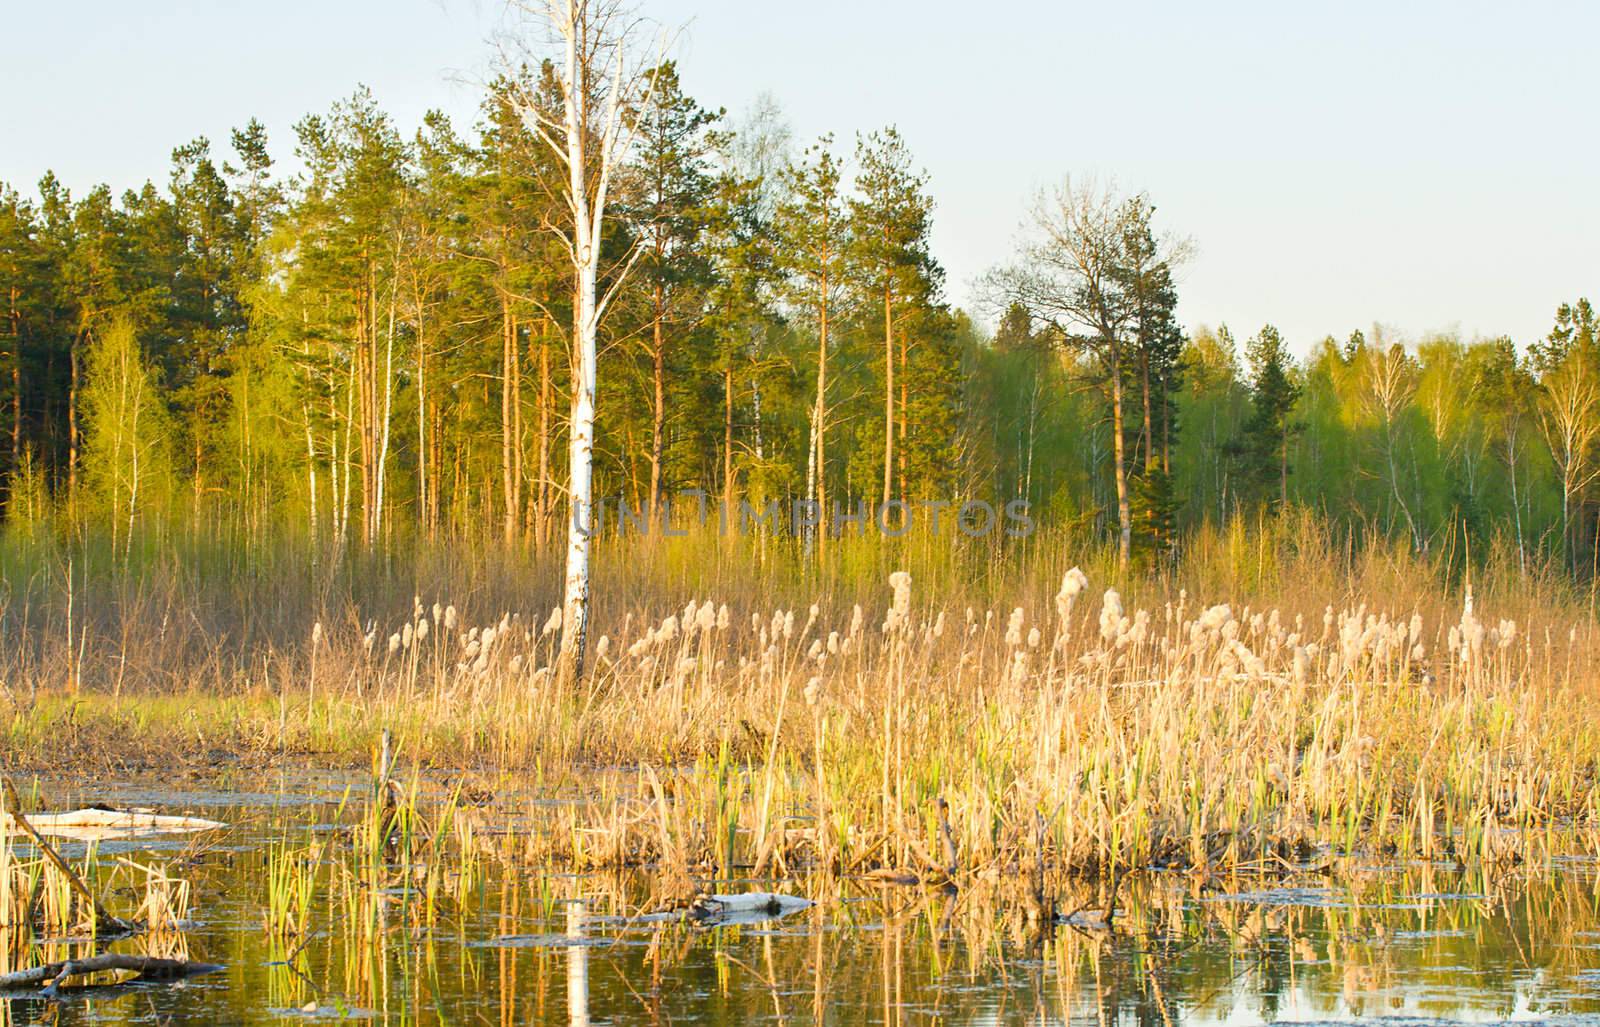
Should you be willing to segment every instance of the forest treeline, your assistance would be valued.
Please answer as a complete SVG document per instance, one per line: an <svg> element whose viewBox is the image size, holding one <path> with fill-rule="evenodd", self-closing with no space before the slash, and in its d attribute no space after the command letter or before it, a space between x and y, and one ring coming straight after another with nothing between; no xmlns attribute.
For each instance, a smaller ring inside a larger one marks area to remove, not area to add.
<svg viewBox="0 0 1600 1027"><path fill-rule="evenodd" d="M754 506L807 498L846 511L898 502L1028 499L1035 519L1115 540L1129 558L1161 559L1195 526L1299 505L1428 550L1446 536L1506 540L1586 574L1595 562L1600 423L1600 352L1589 302L1562 304L1545 339L1399 338L1377 327L1318 342L1301 361L1270 324L1238 341L1229 327L1183 329L1174 315L1187 244L1162 230L1149 197L1076 182L1039 196L1012 259L979 283L998 327L991 333L949 302L929 240L935 198L908 142L893 128L799 148L770 100L735 118L686 94L670 63L628 115L632 143L611 187L600 287L611 303L600 329L594 492L647 511L688 490ZM139 531L212 528L260 538L291 532L328 546L489 537L540 550L561 544L572 389L573 261L563 250L560 169L513 98L559 103L548 65L491 83L470 129L431 112L413 133L396 124L365 89L294 126L295 174L278 170L261 123L251 120L222 149L201 138L175 148L166 181L116 195L104 185L75 194L50 173L31 190L0 184L0 497L11 525L83 524L129 540Z"/></svg>

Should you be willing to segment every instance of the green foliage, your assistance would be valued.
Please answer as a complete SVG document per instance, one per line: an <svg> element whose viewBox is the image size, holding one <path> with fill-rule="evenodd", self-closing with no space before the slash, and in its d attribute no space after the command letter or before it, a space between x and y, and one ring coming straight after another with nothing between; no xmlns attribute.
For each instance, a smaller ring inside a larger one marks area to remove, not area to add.
<svg viewBox="0 0 1600 1027"><path fill-rule="evenodd" d="M1296 428L1290 416L1300 395L1300 387L1291 379L1292 361L1281 335L1275 327L1267 325L1246 345L1246 358L1249 366L1251 411L1244 423L1235 448L1240 458L1245 487L1257 502L1276 508L1287 501L1290 469L1289 441Z"/></svg>
<svg viewBox="0 0 1600 1027"><path fill-rule="evenodd" d="M848 167L826 136L796 160L773 105L736 120L686 94L676 64L666 64L646 107L629 113L636 145L616 181L603 246L602 290L631 268L601 335L596 491L641 506L652 491L786 503L823 492L841 506L903 500L1028 499L1037 519L1075 537L1114 538L1119 530L1115 453L1121 445L1134 553L1169 568L1185 546L1273 525L1287 508L1313 508L1358 538L1381 534L1424 552L1462 542L1483 553L1500 537L1517 563L1556 557L1580 577L1596 567L1595 404L1586 383L1600 378L1600 320L1587 299L1560 304L1547 337L1528 345L1436 335L1406 345L1378 326L1303 348L1268 325L1240 350L1226 326L1183 330L1176 317L1182 244L1159 232L1151 199L1068 189L1043 201L1045 219L1101 253L1093 282L1054 263L1045 239L997 277L994 336L947 302L932 244L935 199L908 141L892 126L859 137ZM279 175L263 125L253 119L231 134L225 157L201 137L175 147L165 179L116 196L104 185L75 194L48 174L30 195L0 184L0 495L14 530L84 520L116 536L185 517L257 538L302 532L318 550L490 535L542 551L561 529L573 284L556 225L563 167L527 126L515 102L553 103L551 69L529 66L490 84L471 132L430 111L414 132L397 125L365 89L294 126L300 175ZM1114 432L1112 393L1121 393L1122 438Z"/></svg>
<svg viewBox="0 0 1600 1027"><path fill-rule="evenodd" d="M87 355L83 402L85 421L85 465L88 490L84 500L85 511L109 524L114 546L119 538L129 539L139 523L167 510L174 483L171 447L172 423L155 376L141 352L131 320L118 316L94 334Z"/></svg>

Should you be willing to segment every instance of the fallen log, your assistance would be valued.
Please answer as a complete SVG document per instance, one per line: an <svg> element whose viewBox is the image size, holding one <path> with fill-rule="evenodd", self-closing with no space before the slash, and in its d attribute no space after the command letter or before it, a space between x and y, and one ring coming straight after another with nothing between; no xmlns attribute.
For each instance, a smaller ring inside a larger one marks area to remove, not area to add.
<svg viewBox="0 0 1600 1027"><path fill-rule="evenodd" d="M57 995L62 984L70 977L110 971L128 971L138 975L122 983L137 981L172 981L222 970L220 965L184 960L109 953L80 959L60 961L29 969L0 975L0 992L44 985L43 994L50 996Z"/></svg>
<svg viewBox="0 0 1600 1027"><path fill-rule="evenodd" d="M186 833L225 828L225 823L196 817L163 815L141 810L124 810L85 808L66 812L26 814L15 816L8 812L0 814L6 827L16 827L20 818L43 835L83 839L143 834Z"/></svg>
<svg viewBox="0 0 1600 1027"><path fill-rule="evenodd" d="M714 924L733 922L757 922L763 920L780 918L813 905L811 901L803 898L775 893L752 892L740 894L712 894L699 896L691 906L688 913L690 919L699 923Z"/></svg>
<svg viewBox="0 0 1600 1027"><path fill-rule="evenodd" d="M82 880L65 861L44 839L32 825L27 817L20 814L10 817L11 822L21 827L38 849L65 878L72 889L84 899L94 913L97 932L125 934L134 933L134 925L110 914ZM3 788L5 809L20 809L20 803L15 789L8 777L2 777L0 783Z"/></svg>

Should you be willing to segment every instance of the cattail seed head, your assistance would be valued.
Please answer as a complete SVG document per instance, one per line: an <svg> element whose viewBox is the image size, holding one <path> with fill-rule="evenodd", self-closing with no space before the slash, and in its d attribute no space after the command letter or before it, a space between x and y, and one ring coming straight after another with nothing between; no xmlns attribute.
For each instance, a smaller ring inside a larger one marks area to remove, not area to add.
<svg viewBox="0 0 1600 1027"><path fill-rule="evenodd" d="M1123 615L1123 608L1120 595L1115 589L1109 589L1104 593L1102 608L1099 619L1100 634L1103 640L1109 642L1113 641L1118 635Z"/></svg>

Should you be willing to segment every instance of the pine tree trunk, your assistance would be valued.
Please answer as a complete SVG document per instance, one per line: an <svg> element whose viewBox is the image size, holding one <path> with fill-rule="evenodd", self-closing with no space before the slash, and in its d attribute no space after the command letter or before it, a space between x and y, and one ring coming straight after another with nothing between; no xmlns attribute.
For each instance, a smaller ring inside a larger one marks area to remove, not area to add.
<svg viewBox="0 0 1600 1027"><path fill-rule="evenodd" d="M1287 456L1288 452L1289 434L1286 427L1282 436L1280 466L1280 486L1279 507L1280 511L1287 508L1287 483L1288 463Z"/></svg>
<svg viewBox="0 0 1600 1027"><path fill-rule="evenodd" d="M15 477L21 466L21 438L22 418L21 401L22 379L21 371L22 361L21 314L18 307L19 291L14 285L10 291L9 313L12 338L11 382L10 469L12 476L13 492L15 487Z"/></svg>
<svg viewBox="0 0 1600 1027"><path fill-rule="evenodd" d="M1119 530L1118 554L1120 566L1126 567L1131 557L1131 542L1132 528L1124 434L1122 363L1120 348L1114 341L1111 346L1110 372L1112 397L1114 474L1117 497Z"/></svg>
<svg viewBox="0 0 1600 1027"><path fill-rule="evenodd" d="M535 535L537 551L542 555L548 541L549 529L550 467L549 457L551 398L551 384L549 362L549 343L546 333L541 332L539 359L540 384L539 389L538 472L535 503L536 513Z"/></svg>
<svg viewBox="0 0 1600 1027"><path fill-rule="evenodd" d="M374 265L363 251L366 270L363 277L358 318L359 418L360 464L362 491L362 545L367 548L373 541L372 530L375 493L374 473L376 460L375 428L376 424L376 294Z"/></svg>
<svg viewBox="0 0 1600 1027"><path fill-rule="evenodd" d="M730 519L734 516L733 509L735 488L734 477L733 446L733 425L734 403L732 358L731 353L724 370L723 504L723 516Z"/></svg>
<svg viewBox="0 0 1600 1027"><path fill-rule="evenodd" d="M515 539L517 510L515 499L513 455L514 439L513 411L514 401L514 329L509 294L502 288L500 297L501 305L502 379L500 419L501 437L501 466L503 509L503 537L505 542L510 543Z"/></svg>
<svg viewBox="0 0 1600 1027"><path fill-rule="evenodd" d="M352 488L351 478L353 473L355 441L354 436L357 430L357 398L362 388L360 367L352 366L351 379L346 391L346 403L342 424L344 435L342 447L336 444L329 451L338 462L338 466L330 466L330 474L338 475L342 472L338 518L338 540L342 544L348 541ZM333 418L330 429L336 441L341 421ZM335 406L335 399L330 395L330 406Z"/></svg>
<svg viewBox="0 0 1600 1027"><path fill-rule="evenodd" d="M1151 380L1149 370L1148 354L1140 354L1140 367L1143 405L1142 446L1143 467L1146 474L1154 470L1156 460L1155 456L1152 411Z"/></svg>
<svg viewBox="0 0 1600 1027"><path fill-rule="evenodd" d="M815 502L816 496L817 468L817 446L818 410L814 400L808 419L808 445L805 493L807 502ZM803 540L807 556L811 555L815 533L815 527L809 524L805 527Z"/></svg>
<svg viewBox="0 0 1600 1027"><path fill-rule="evenodd" d="M441 470L444 456L443 443L444 428L443 417L438 400L433 400L430 405L429 418L431 426L430 439L431 453L429 464L430 484L428 490L428 519L430 540L436 538L440 525L441 497L443 482Z"/></svg>
<svg viewBox="0 0 1600 1027"><path fill-rule="evenodd" d="M413 292L416 309L416 375L418 440L417 447L417 512L419 533L431 541L434 536L429 512L430 492L428 475L432 464L429 451L428 415L429 411L426 381L426 343L424 302L421 293Z"/></svg>
<svg viewBox="0 0 1600 1027"><path fill-rule="evenodd" d="M664 451L665 394L665 371L663 329L664 309L664 290L658 283L653 290L652 344L652 381L653 387L649 490L647 511L650 517L655 517L660 507Z"/></svg>
<svg viewBox="0 0 1600 1027"><path fill-rule="evenodd" d="M898 492L903 497L909 494L908 470L909 408L909 376L908 343L905 333L901 333L898 340L900 353L899 363L900 397L899 414L896 425L898 437L897 453L898 471Z"/></svg>
<svg viewBox="0 0 1600 1027"><path fill-rule="evenodd" d="M519 319L513 316L511 328L511 380L510 387L512 422L512 501L513 539L520 538L525 517L524 510L524 430L521 381L521 325Z"/></svg>
<svg viewBox="0 0 1600 1027"><path fill-rule="evenodd" d="M893 497L894 464L895 450L894 443L895 421L895 352L893 330L891 289L886 281L883 292L886 382L885 405L885 441L882 503L886 506Z"/></svg>
<svg viewBox="0 0 1600 1027"><path fill-rule="evenodd" d="M1171 441L1172 413L1170 402L1170 382L1167 372L1164 371L1161 379L1162 417L1162 455L1161 459L1163 473L1170 477L1171 473Z"/></svg>
<svg viewBox="0 0 1600 1027"><path fill-rule="evenodd" d="M78 479L77 475L80 439L77 412L80 387L80 349L87 332L87 328L74 335L69 354L70 376L67 410L69 447L67 472L68 482L67 492L69 510L76 512Z"/></svg>

